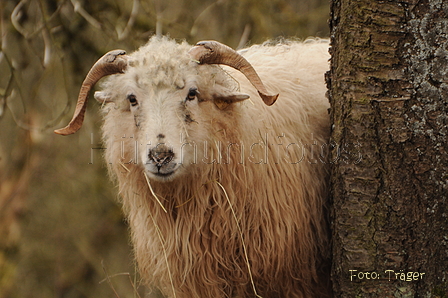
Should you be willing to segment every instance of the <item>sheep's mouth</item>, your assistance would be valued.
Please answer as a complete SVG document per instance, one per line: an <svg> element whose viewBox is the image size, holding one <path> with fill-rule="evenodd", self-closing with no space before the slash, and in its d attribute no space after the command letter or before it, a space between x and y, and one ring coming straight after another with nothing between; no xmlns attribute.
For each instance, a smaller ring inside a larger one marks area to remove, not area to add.
<svg viewBox="0 0 448 298"><path fill-rule="evenodd" d="M172 180L176 175L178 167L177 165L173 164L169 164L162 167L158 166L154 164L149 164L147 165L146 166L146 171L149 176L156 180L163 182Z"/></svg>
<svg viewBox="0 0 448 298"><path fill-rule="evenodd" d="M170 171L172 172L162 173L161 172L153 173L153 174L158 177L166 178L171 176L176 172L174 171Z"/></svg>

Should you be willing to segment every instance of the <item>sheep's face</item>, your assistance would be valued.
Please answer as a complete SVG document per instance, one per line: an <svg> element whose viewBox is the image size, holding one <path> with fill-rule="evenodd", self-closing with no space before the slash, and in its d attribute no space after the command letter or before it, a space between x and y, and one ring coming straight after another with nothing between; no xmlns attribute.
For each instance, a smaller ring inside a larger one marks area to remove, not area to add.
<svg viewBox="0 0 448 298"><path fill-rule="evenodd" d="M103 86L104 91L95 92L95 98L101 102L105 102L105 132L106 146L113 146L115 153L111 156L120 157L120 161L107 161L126 163L133 162L141 165L150 179L161 181L170 181L188 172L188 168L199 163L198 156L204 156L203 150L208 142L212 143L218 133L226 128L233 121L234 104L229 103L229 95L233 102L248 98L247 95L237 93L238 84L220 66L200 65L190 60L187 54L188 48L181 48L170 54L178 57L168 56L162 61L155 62L147 55L143 59L136 54L126 73L110 77Z"/></svg>

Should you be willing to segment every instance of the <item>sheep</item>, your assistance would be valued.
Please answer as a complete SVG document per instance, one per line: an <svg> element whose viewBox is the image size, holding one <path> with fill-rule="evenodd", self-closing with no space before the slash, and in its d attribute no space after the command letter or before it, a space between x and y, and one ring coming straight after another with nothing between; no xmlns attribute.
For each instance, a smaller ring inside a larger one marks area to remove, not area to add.
<svg viewBox="0 0 448 298"><path fill-rule="evenodd" d="M130 55L121 50L110 51L94 65L82 85L75 113L68 126L55 132L66 136L81 128L89 91L102 76L109 76L102 84L102 91L95 92L95 98L101 103L104 122L102 129L106 160L112 177L117 181L124 211L129 223L136 260L143 281L151 288L157 288L167 297L185 298L228 297L331 297L328 269L329 245L326 212L328 165L325 156L330 131L324 74L328 69L328 42L324 40L288 41L253 46L237 52L216 41L203 41L194 46L165 37L152 37L148 43Z"/></svg>

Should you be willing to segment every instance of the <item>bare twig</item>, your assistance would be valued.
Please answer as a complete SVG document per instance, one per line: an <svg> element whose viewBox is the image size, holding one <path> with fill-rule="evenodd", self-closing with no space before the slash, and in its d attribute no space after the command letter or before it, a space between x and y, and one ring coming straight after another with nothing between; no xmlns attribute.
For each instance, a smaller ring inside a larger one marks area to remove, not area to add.
<svg viewBox="0 0 448 298"><path fill-rule="evenodd" d="M60 12L61 8L64 3L63 1L60 5L59 4L56 10L50 17L47 21L37 25L35 30L31 32L27 32L20 23L20 20L23 14L22 13L23 6L29 1L27 0L21 0L16 6L11 14L11 23L16 30L26 39L29 39L33 37L45 28L49 22L53 20Z"/></svg>
<svg viewBox="0 0 448 298"><path fill-rule="evenodd" d="M52 54L51 47L51 39L48 31L46 30L42 30L42 36L44 43L44 55L43 64L44 68L47 68L51 60L51 52Z"/></svg>
<svg viewBox="0 0 448 298"><path fill-rule="evenodd" d="M111 283L111 278L113 278L119 276L128 276L129 280L131 285L134 290L134 293L139 297L137 298L141 298L141 297L138 292L137 288L132 280L132 276L131 274L127 272L122 272L124 273L118 273L111 275L110 276L106 274L106 278L105 278L98 283L101 284L107 281L110 285ZM105 268L103 263L102 261L103 269L105 272ZM115 293L115 290L114 291Z"/></svg>
<svg viewBox="0 0 448 298"><path fill-rule="evenodd" d="M7 105L7 101L6 100L8 96L8 95L11 91L13 79L13 69L12 69L8 59L4 53L0 51L0 63L3 59L8 62L7 63L9 67L11 72L11 76L10 76L7 84L5 89L0 89L0 119L3 115Z"/></svg>
<svg viewBox="0 0 448 298"><path fill-rule="evenodd" d="M133 283L130 273L129 275L129 279L132 286L134 290L134 296L135 298L135 294L139 297L137 298L141 298L141 297L138 292L136 285L136 273L134 276L134 281Z"/></svg>
<svg viewBox="0 0 448 298"><path fill-rule="evenodd" d="M156 20L156 35L160 37L163 33L163 21L162 12L158 12L157 15Z"/></svg>
<svg viewBox="0 0 448 298"><path fill-rule="evenodd" d="M154 3L156 15L156 34L157 36L161 36L163 33L163 11L161 3L161 0L155 0Z"/></svg>
<svg viewBox="0 0 448 298"><path fill-rule="evenodd" d="M199 26L199 21L204 17L216 6L224 3L227 0L217 0L217 1L213 3L208 6L199 14L194 23L190 31L190 35L194 37L195 36L196 36Z"/></svg>
<svg viewBox="0 0 448 298"><path fill-rule="evenodd" d="M252 29L250 24L246 24L243 32L241 37L237 48L238 50L244 48L246 44L247 43Z"/></svg>
<svg viewBox="0 0 448 298"><path fill-rule="evenodd" d="M86 11L82 6L78 0L71 0L72 6L73 4L74 10L75 12L80 14L87 22L97 29L101 29L101 23L99 22Z"/></svg>
<svg viewBox="0 0 448 298"><path fill-rule="evenodd" d="M7 86L3 93L4 93L3 98L4 98L3 107L4 108L9 107L7 108L12 109L7 105L7 99L9 96L14 97L16 92L16 89L14 89L13 85L16 80L14 73L14 68L13 63L5 53L3 52L2 54L3 58L6 62L10 70L11 74L10 78L9 78ZM29 124L26 124L16 118L14 112L11 110L11 114L14 121L18 126L26 130L30 130L30 128ZM19 95L23 100L23 96L21 92L22 91L19 87L17 92ZM27 109L25 105L22 100L22 106L24 110Z"/></svg>
<svg viewBox="0 0 448 298"><path fill-rule="evenodd" d="M109 285L113 291L117 298L121 298L120 297L116 291L110 279L110 276L108 274L104 264L104 260L102 260L101 263L103 270L106 276L106 279Z"/></svg>
<svg viewBox="0 0 448 298"><path fill-rule="evenodd" d="M137 16L139 12L140 5L140 1L138 0L134 0L133 2L133 6L129 19L125 28L121 33L119 31L118 34L118 39L121 40L127 38L135 22Z"/></svg>
<svg viewBox="0 0 448 298"><path fill-rule="evenodd" d="M22 8L28 0L21 0L16 6L11 14L11 22L15 29L22 35L26 38L28 38L29 35L24 28L20 25L19 21L22 16Z"/></svg>
<svg viewBox="0 0 448 298"><path fill-rule="evenodd" d="M130 276L130 273L126 272L122 272L124 273L118 273L111 275L107 275L107 277L100 281L99 280L99 284L101 284L107 281L109 282L111 278L113 278L119 276ZM105 269L102 261L103 269L103 270Z"/></svg>
<svg viewBox="0 0 448 298"><path fill-rule="evenodd" d="M1 55L3 50L6 46L6 37L7 33L5 21L4 16L4 11L3 4L0 4L0 64L2 60L3 59Z"/></svg>

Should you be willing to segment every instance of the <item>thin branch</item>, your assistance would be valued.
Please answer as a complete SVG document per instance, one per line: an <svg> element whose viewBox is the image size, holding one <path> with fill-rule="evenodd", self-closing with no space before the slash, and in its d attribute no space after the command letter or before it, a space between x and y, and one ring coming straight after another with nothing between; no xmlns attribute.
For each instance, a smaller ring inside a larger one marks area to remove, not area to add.
<svg viewBox="0 0 448 298"><path fill-rule="evenodd" d="M199 14L194 23L190 31L190 36L194 37L195 36L196 36L199 26L199 21L204 17L216 6L224 3L227 0L217 0L217 1L213 3L208 6Z"/></svg>
<svg viewBox="0 0 448 298"><path fill-rule="evenodd" d="M0 4L0 53L1 53L6 45L6 37L7 33L6 26L4 18L4 9L3 4L4 3ZM2 59L1 55L0 58L0 64L2 60Z"/></svg>
<svg viewBox="0 0 448 298"><path fill-rule="evenodd" d="M106 279L109 285L113 291L117 298L121 298L120 297L116 291L110 279L110 276L108 274L104 264L104 260L102 260L101 263L103 270L106 276Z"/></svg>
<svg viewBox="0 0 448 298"><path fill-rule="evenodd" d="M7 106L8 108L7 101L8 98L11 94L13 97L14 91L13 84L15 80L13 63L12 62L6 54L6 53L2 52L1 54L2 58L7 64L9 68L11 74L5 89L2 95L3 99L1 110L0 117L2 116ZM20 127L24 129L28 130L28 126L26 126L20 122L18 121L11 109L11 114L15 123ZM19 93L21 98L24 98L21 94L20 89L19 88ZM25 106L22 101L23 107L25 110Z"/></svg>
<svg viewBox="0 0 448 298"><path fill-rule="evenodd" d="M125 28L121 33L119 31L118 34L118 39L121 40L127 38L135 22L137 16L139 12L140 5L140 1L138 0L134 0L133 2L133 6L129 19Z"/></svg>
<svg viewBox="0 0 448 298"><path fill-rule="evenodd" d="M87 22L97 29L101 29L101 23L99 22L86 11L82 6L78 0L71 0L72 6L73 4L74 10L75 12L80 14Z"/></svg>
<svg viewBox="0 0 448 298"><path fill-rule="evenodd" d="M51 44L51 40L49 32L46 30L42 30L42 38L44 42L44 55L43 64L44 68L47 68L51 60L51 53L52 53L51 49L52 45Z"/></svg>
<svg viewBox="0 0 448 298"><path fill-rule="evenodd" d="M22 8L28 0L21 0L16 6L11 14L11 22L15 29L22 35L27 39L28 37L29 39L29 35L24 28L20 25L19 21L22 16Z"/></svg>
<svg viewBox="0 0 448 298"><path fill-rule="evenodd" d="M12 67L9 63L9 61L5 54L2 52L0 52L0 63L3 59L8 62L7 63L10 69L11 73L10 77L9 78L5 89L0 89L0 119L1 119L3 115L7 105L7 97L8 95L11 91L13 79Z"/></svg>
<svg viewBox="0 0 448 298"><path fill-rule="evenodd" d="M48 21L44 22L41 24L39 24L35 30L31 32L27 32L20 23L20 20L23 14L22 15L22 10L23 6L27 3L28 0L21 0L16 6L11 14L11 23L16 30L26 39L29 39L33 37L45 28L47 24L53 20L60 12L63 4L65 3L63 2L59 5L58 6L56 10L50 17ZM43 11L42 14L43 16Z"/></svg>
<svg viewBox="0 0 448 298"><path fill-rule="evenodd" d="M106 272L106 278L105 278L98 283L101 284L107 281L110 285L111 283L111 278L113 278L119 276L128 276L129 280L131 285L134 290L134 294L135 294L139 297L137 298L141 298L140 294L138 292L135 282L132 281L132 276L131 274L127 272L122 272L124 273L117 273L109 276ZM104 265L102 261L103 270L105 271ZM115 289L113 289L116 294L117 296L117 294L115 291Z"/></svg>
<svg viewBox="0 0 448 298"><path fill-rule="evenodd" d="M109 282L111 278L113 278L119 276L130 276L130 273L126 272L122 272L124 273L118 273L111 275L106 275L106 278L102 279L104 280L99 281L99 284L101 284L107 281ZM103 271L104 269L104 265L102 261Z"/></svg>
<svg viewBox="0 0 448 298"><path fill-rule="evenodd" d="M156 35L160 37L163 33L163 17L161 12L159 12L157 13L156 22Z"/></svg>
<svg viewBox="0 0 448 298"><path fill-rule="evenodd" d="M163 32L163 11L162 7L161 0L155 0L154 3L155 10L156 14L156 36L162 36Z"/></svg>
<svg viewBox="0 0 448 298"><path fill-rule="evenodd" d="M0 4L0 64L5 59L6 59L4 52L3 54L3 49L6 45L6 32L3 14L3 5ZM1 119L4 113L6 106L6 98L7 92L10 87L12 80L12 75L9 79L5 89L0 89L0 119Z"/></svg>
<svg viewBox="0 0 448 298"><path fill-rule="evenodd" d="M237 50L244 48L248 41L251 31L252 28L250 24L246 24L243 32L238 45Z"/></svg>

